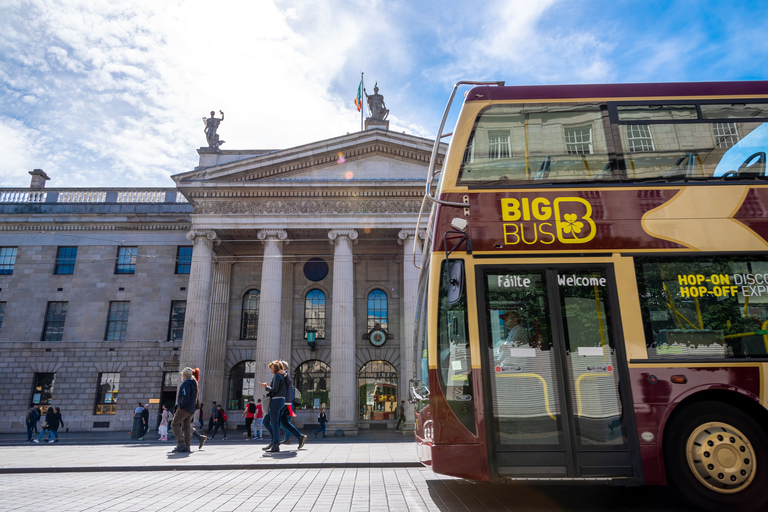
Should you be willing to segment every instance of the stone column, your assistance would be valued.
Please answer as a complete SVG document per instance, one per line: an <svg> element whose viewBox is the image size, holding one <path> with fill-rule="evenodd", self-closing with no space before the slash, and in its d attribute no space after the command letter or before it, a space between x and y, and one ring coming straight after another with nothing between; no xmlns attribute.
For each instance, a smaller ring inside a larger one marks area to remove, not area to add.
<svg viewBox="0 0 768 512"><path fill-rule="evenodd" d="M219 403L224 403L226 375L225 360L226 355L230 284L231 280L231 271L234 258L230 257L223 257L216 260L214 265L210 319L208 334L208 342L206 358L206 372L204 378L206 384L203 390L203 398L200 403L208 404L212 401Z"/></svg>
<svg viewBox="0 0 768 512"><path fill-rule="evenodd" d="M280 359L287 361L291 366L293 363L291 359L292 355L292 331L293 309L293 271L294 263L283 261L283 280L282 303L281 314L282 320L281 324L280 347ZM295 371L295 367L292 366L290 370L291 375Z"/></svg>
<svg viewBox="0 0 768 512"><path fill-rule="evenodd" d="M398 233L399 243L403 245L403 306L404 330L401 338L400 353L401 351L400 394L398 400L405 400L406 423L403 430L411 432L414 428L414 407L409 401L410 380L415 376L415 365L414 358L415 344L414 335L415 317L418 300L418 282L420 270L415 267L413 263L414 244L416 248L416 261L421 262L422 241L425 237L425 230L421 230L416 237L416 229L403 229Z"/></svg>
<svg viewBox="0 0 768 512"><path fill-rule="evenodd" d="M211 304L211 286L213 263L213 247L216 234L213 230L193 230L187 233L186 237L193 242L193 249L187 295L185 319L180 360L180 370L188 366L192 368L200 368L202 378L206 375L206 359L209 319Z"/></svg>
<svg viewBox="0 0 768 512"><path fill-rule="evenodd" d="M328 236L334 246L332 303L331 328L331 361L330 422L333 430L342 429L348 434L357 434L357 394L355 358L354 313L353 279L354 279L352 245L359 235L354 229L335 229L328 232Z"/></svg>
<svg viewBox="0 0 768 512"><path fill-rule="evenodd" d="M287 231L280 229L263 229L258 232L257 236L262 242L264 246L264 251L261 276L261 284L259 304L259 316L255 355L255 377L257 382L270 382L272 377L267 367L270 362L280 358L280 339L283 267L282 254L284 241L287 237ZM262 389L258 387L257 394Z"/></svg>

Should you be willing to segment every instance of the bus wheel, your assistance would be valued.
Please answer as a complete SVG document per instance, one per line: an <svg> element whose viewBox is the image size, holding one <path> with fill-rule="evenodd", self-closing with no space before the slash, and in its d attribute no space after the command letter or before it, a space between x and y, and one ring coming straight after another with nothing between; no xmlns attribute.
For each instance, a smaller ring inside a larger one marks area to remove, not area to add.
<svg viewBox="0 0 768 512"><path fill-rule="evenodd" d="M719 402L700 402L687 407L673 420L664 445L669 478L682 494L697 506L712 511L729 510L750 511L763 510L768 500L768 443L766 431L751 417L741 409Z"/></svg>

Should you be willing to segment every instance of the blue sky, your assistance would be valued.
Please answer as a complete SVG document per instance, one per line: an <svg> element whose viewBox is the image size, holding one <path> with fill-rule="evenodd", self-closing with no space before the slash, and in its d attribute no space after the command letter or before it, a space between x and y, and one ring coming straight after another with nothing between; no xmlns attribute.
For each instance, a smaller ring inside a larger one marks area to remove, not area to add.
<svg viewBox="0 0 768 512"><path fill-rule="evenodd" d="M359 130L360 120L352 102L363 70L369 94L377 80L390 112L390 129L430 138L435 134L450 90L457 79L504 80L509 84L535 84L768 79L768 12L763 2L735 1L488 1L475 4L453 1L288 1L272 0L215 2L192 0L178 1L0 0L0 187L27 187L32 168L43 168L51 178L48 187L173 186L170 175L190 170L197 164L196 148L205 145L202 117L213 110L226 112L219 130L225 149L287 148Z"/></svg>

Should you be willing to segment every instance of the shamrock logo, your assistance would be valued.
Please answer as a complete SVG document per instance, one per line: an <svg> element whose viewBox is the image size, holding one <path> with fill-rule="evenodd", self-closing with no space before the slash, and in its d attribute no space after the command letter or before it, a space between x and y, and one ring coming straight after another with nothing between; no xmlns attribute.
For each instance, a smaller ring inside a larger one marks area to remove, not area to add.
<svg viewBox="0 0 768 512"><path fill-rule="evenodd" d="M574 235L578 234L582 231L583 227L583 223L577 220L578 216L575 214L564 214L564 224L562 228L564 233L573 233Z"/></svg>

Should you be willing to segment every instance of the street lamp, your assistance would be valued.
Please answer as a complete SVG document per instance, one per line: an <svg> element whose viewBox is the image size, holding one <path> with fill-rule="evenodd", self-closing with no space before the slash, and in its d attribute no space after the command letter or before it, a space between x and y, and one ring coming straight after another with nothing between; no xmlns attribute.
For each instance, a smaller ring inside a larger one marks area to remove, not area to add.
<svg viewBox="0 0 768 512"><path fill-rule="evenodd" d="M316 333L317 331L313 329L307 329L306 331L307 337L307 341L309 348L310 346L311 351L314 351L316 347Z"/></svg>

